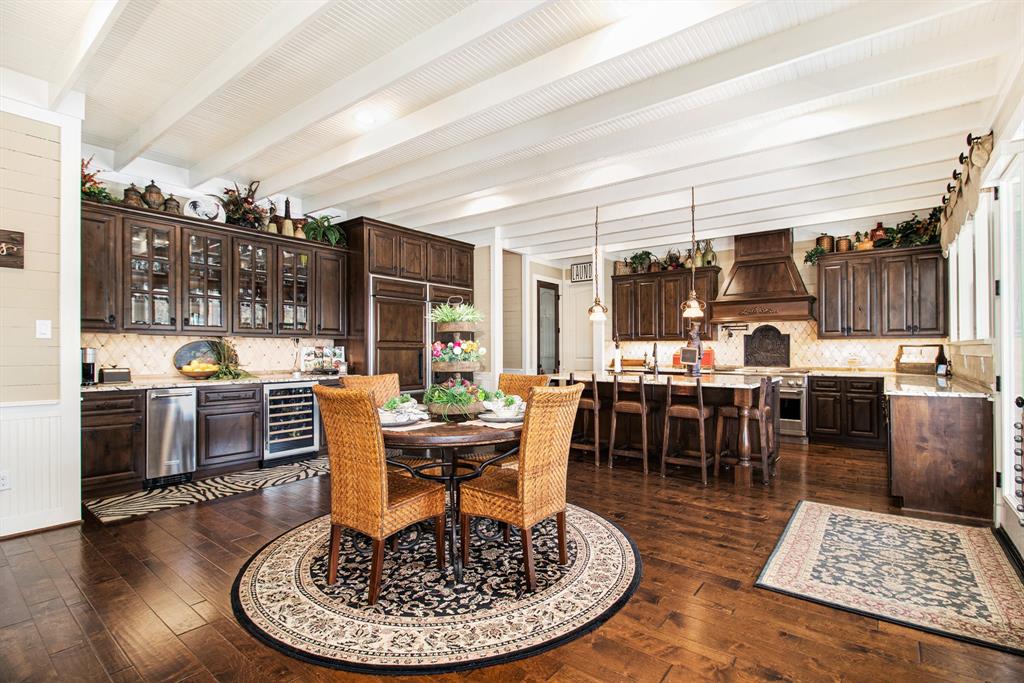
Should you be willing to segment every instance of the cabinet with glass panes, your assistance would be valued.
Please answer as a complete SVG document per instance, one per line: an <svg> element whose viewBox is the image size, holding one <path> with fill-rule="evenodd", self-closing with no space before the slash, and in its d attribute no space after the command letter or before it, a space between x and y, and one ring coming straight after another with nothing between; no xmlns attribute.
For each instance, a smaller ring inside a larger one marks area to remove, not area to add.
<svg viewBox="0 0 1024 683"><path fill-rule="evenodd" d="M182 329L209 332L226 332L228 328L224 302L227 289L225 255L227 251L228 238L215 233L182 227L182 235L184 276L186 284L183 302L185 314L182 325Z"/></svg>
<svg viewBox="0 0 1024 683"><path fill-rule="evenodd" d="M233 241L233 277L235 297L232 324L233 332L243 334L274 334L273 315L275 303L275 294L272 282L274 271L274 246L267 242L236 237Z"/></svg>
<svg viewBox="0 0 1024 683"><path fill-rule="evenodd" d="M126 294L125 329L154 330L162 329L170 331L178 329L175 295L176 291L176 251L178 232L177 226L132 219L124 223L125 236L124 243L126 268L124 269Z"/></svg>
<svg viewBox="0 0 1024 683"><path fill-rule="evenodd" d="M277 328L278 332L312 333L312 321L310 313L311 299L313 251L279 246L277 252L280 300L277 317Z"/></svg>

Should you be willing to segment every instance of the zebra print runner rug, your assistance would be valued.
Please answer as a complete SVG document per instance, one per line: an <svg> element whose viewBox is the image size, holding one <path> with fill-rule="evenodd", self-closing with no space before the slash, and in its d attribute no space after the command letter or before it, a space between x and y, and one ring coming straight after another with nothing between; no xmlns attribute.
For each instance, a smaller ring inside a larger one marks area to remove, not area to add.
<svg viewBox="0 0 1024 683"><path fill-rule="evenodd" d="M82 503L101 523L106 524L153 512L293 482L329 473L328 460L325 456L308 460L266 468L260 468L208 478L149 491L141 491L87 500Z"/></svg>

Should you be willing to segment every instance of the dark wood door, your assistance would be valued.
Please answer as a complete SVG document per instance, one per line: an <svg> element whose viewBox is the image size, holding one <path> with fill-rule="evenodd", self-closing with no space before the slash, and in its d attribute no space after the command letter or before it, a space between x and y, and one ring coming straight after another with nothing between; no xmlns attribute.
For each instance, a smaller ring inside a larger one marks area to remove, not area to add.
<svg viewBox="0 0 1024 683"><path fill-rule="evenodd" d="M425 331L425 303L421 301L375 297L374 302L375 309L374 316L376 325L375 336L376 344L426 344Z"/></svg>
<svg viewBox="0 0 1024 683"><path fill-rule="evenodd" d="M280 334L294 336L311 334L313 330L312 310L315 286L314 261L312 250L278 245L276 257L276 272L275 285L277 296L276 331Z"/></svg>
<svg viewBox="0 0 1024 683"><path fill-rule="evenodd" d="M315 255L315 269L316 285L314 289L316 328L316 334L338 338L347 336L347 255L334 252L317 251Z"/></svg>
<svg viewBox="0 0 1024 683"><path fill-rule="evenodd" d="M905 255L879 256L880 300L880 335L885 336L911 336L913 328L912 284L912 257Z"/></svg>
<svg viewBox="0 0 1024 683"><path fill-rule="evenodd" d="M840 437L843 433L843 411L841 382L835 378L833 387L822 381L821 386L826 388L816 388L812 385L809 391L808 430L810 436Z"/></svg>
<svg viewBox="0 0 1024 683"><path fill-rule="evenodd" d="M450 283L454 286L469 288L473 286L473 256L474 252L472 247L451 246L451 272Z"/></svg>
<svg viewBox="0 0 1024 683"><path fill-rule="evenodd" d="M915 336L932 336L943 337L947 334L946 293L947 284L946 277L946 261L937 249L935 252L915 254L912 261L913 321L913 332Z"/></svg>
<svg viewBox="0 0 1024 683"><path fill-rule="evenodd" d="M635 339L635 312L636 308L635 293L635 280L631 278L612 281L612 293L611 312L613 327L613 337L623 341Z"/></svg>
<svg viewBox="0 0 1024 683"><path fill-rule="evenodd" d="M560 367L560 321L559 302L560 298L559 285L550 282L538 281L536 293L537 309L536 313L537 337L537 374L553 374L558 372Z"/></svg>
<svg viewBox="0 0 1024 683"><path fill-rule="evenodd" d="M683 339L686 335L686 329L682 315L681 304L685 301L688 294L690 283L689 275L681 273L661 276L658 280L658 301L657 306L658 316L658 335L660 339Z"/></svg>
<svg viewBox="0 0 1024 683"><path fill-rule="evenodd" d="M870 337L877 336L876 312L877 306L877 260L873 258L862 258L849 260L846 278L846 296L847 300L846 319L846 335L853 337Z"/></svg>
<svg viewBox="0 0 1024 683"><path fill-rule="evenodd" d="M134 217L125 217L123 221L123 262L124 282L123 329L168 332L180 329L177 310L178 294L177 282L179 253L178 248L178 226L155 221L140 220Z"/></svg>
<svg viewBox="0 0 1024 683"><path fill-rule="evenodd" d="M637 278L635 282L636 292L636 339L658 339L658 298L657 285L658 279L654 277Z"/></svg>
<svg viewBox="0 0 1024 683"><path fill-rule="evenodd" d="M371 273L385 275L398 276L400 271L400 233L389 229L370 225L367 232L367 239L369 256L368 269Z"/></svg>
<svg viewBox="0 0 1024 683"><path fill-rule="evenodd" d="M276 308L276 288L272 285L276 270L274 247L271 243L236 237L233 241L232 279L234 294L232 318L232 330L238 334L250 334L269 335L274 333L274 315Z"/></svg>
<svg viewBox="0 0 1024 683"><path fill-rule="evenodd" d="M398 373L401 391L419 391L426 388L426 351L424 346L390 346L384 347L378 346L375 355L375 374Z"/></svg>
<svg viewBox="0 0 1024 683"><path fill-rule="evenodd" d="M433 283L444 284L449 284L451 280L451 260L452 250L449 245L441 243L430 242L427 247L427 280Z"/></svg>
<svg viewBox="0 0 1024 683"><path fill-rule="evenodd" d="M83 209L81 221L81 325L83 330L97 330L106 331L119 329L120 315L118 252L120 222L118 217Z"/></svg>
<svg viewBox="0 0 1024 683"><path fill-rule="evenodd" d="M881 399L879 395L873 394L862 394L846 393L845 398L845 436L856 439L877 440L881 437Z"/></svg>
<svg viewBox="0 0 1024 683"><path fill-rule="evenodd" d="M843 261L818 263L818 337L823 338L834 338L846 335L847 315L846 294L848 274L848 261Z"/></svg>
<svg viewBox="0 0 1024 683"><path fill-rule="evenodd" d="M181 304L183 313L182 330L186 331L227 333L228 328L227 294L230 286L228 279L229 267L229 239L225 236L184 226L181 230L181 257L183 282Z"/></svg>
<svg viewBox="0 0 1024 683"><path fill-rule="evenodd" d="M81 446L81 459L82 493L84 497L141 489L145 475L145 419L143 409L143 396L141 392L133 392L129 395L103 398L111 394L90 393L82 405Z"/></svg>
<svg viewBox="0 0 1024 683"><path fill-rule="evenodd" d="M262 407L260 402L250 403L243 402L199 408L197 426L197 470L201 472L258 461L262 456Z"/></svg>
<svg viewBox="0 0 1024 683"><path fill-rule="evenodd" d="M427 243L424 238L402 235L400 239L400 247L399 274L402 278L421 280L425 279L427 274Z"/></svg>

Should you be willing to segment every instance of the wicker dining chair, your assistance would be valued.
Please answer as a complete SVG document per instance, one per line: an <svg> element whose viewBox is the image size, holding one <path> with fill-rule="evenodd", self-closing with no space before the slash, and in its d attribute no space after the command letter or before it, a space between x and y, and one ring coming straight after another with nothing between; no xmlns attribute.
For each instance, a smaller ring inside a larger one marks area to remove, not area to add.
<svg viewBox="0 0 1024 683"><path fill-rule="evenodd" d="M535 590L537 585L532 546L532 528L541 521L555 515L557 519L559 563L566 564L567 558L565 533L566 485L569 448L575 415L584 384L578 384L568 387L536 387L531 390L520 440L518 470L488 469L478 478L464 482L461 486L461 550L463 565L469 565L469 526L472 517L483 517L520 527L526 581L529 591Z"/></svg>
<svg viewBox="0 0 1024 683"><path fill-rule="evenodd" d="M530 389L534 387L544 387L548 386L550 379L550 375L530 375L510 373L500 373L498 383L498 390L507 395L516 395L525 400L528 398Z"/></svg>
<svg viewBox="0 0 1024 683"><path fill-rule="evenodd" d="M329 545L328 583L333 585L337 581L341 528L345 527L367 535L372 539L372 560L368 604L375 604L380 591L385 540L412 525L425 520L434 520L437 564L444 569L445 488L441 484L390 472L386 469L384 443L378 413L368 392L360 389L337 389L317 385L313 389L319 402L327 436L330 466L331 500L331 527Z"/></svg>
<svg viewBox="0 0 1024 683"><path fill-rule="evenodd" d="M399 376L397 373L376 375L354 375L342 377L342 386L347 389L359 389L369 392L376 407L380 408L390 399L401 395Z"/></svg>

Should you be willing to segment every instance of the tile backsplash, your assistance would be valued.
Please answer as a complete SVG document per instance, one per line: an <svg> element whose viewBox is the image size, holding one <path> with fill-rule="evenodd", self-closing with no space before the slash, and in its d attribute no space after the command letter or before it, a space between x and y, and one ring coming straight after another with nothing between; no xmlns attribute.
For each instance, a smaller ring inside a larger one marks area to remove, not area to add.
<svg viewBox="0 0 1024 683"><path fill-rule="evenodd" d="M795 367L848 368L893 369L898 347L902 344L914 344L935 343L934 340L914 339L817 339L817 321L784 321L764 323L751 323L746 331L735 331L732 338L728 338L728 331L719 329L719 340L704 342L705 348L713 348L715 352L715 363L720 366L743 366L743 337L762 324L771 324L790 337L790 366ZM621 346L623 358L642 358L645 352L650 353L653 344L649 342L623 342ZM672 355L683 342L660 342L658 346L658 365L666 366L671 363ZM615 345L609 342L606 351L606 357L610 358Z"/></svg>
<svg viewBox="0 0 1024 683"><path fill-rule="evenodd" d="M173 364L173 356L177 349L189 342L211 337L197 337L129 334L125 333L82 333L81 346L96 348L100 367L118 366L130 368L134 377L175 375L176 370ZM302 338L296 343L293 339L281 338L228 337L237 350L241 367L251 373L260 373L284 371L289 372L298 367L297 355L299 346L320 346L333 345L333 339Z"/></svg>

